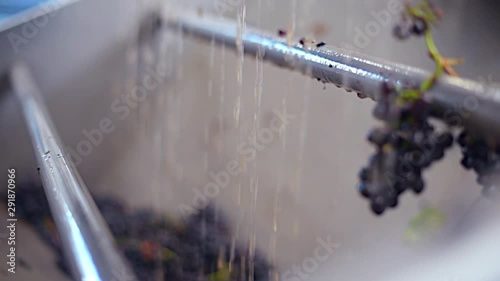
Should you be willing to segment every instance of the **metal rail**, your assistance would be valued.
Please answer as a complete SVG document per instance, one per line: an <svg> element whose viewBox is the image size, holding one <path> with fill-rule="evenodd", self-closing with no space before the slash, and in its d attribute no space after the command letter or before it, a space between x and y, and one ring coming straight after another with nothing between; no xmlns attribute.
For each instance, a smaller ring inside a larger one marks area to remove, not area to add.
<svg viewBox="0 0 500 281"><path fill-rule="evenodd" d="M27 67L22 64L14 65L10 74L10 84L20 103L34 149L46 195L62 242L65 256L69 262L71 271L75 280L99 280L103 281L120 280L137 280L119 253L106 224L75 167L67 158L62 148L62 143L49 115L38 89Z"/></svg>
<svg viewBox="0 0 500 281"><path fill-rule="evenodd" d="M184 32L206 40L212 40L237 49L238 40L247 54L262 54L263 60L271 62L278 66L297 71L327 83L332 83L349 91L353 91L376 100L384 81L392 81L401 85L418 85L428 77L430 73L420 69L377 59L359 53L330 46L319 48L309 48L298 44L288 45L284 38L277 38L257 29L246 27L243 35L238 39L237 22L212 16L185 12L175 11L165 16L166 26L176 29L180 29ZM426 95L433 103L433 115L456 126L463 126L484 136L491 136L500 139L500 89L469 80L446 76L439 79L433 88Z"/></svg>

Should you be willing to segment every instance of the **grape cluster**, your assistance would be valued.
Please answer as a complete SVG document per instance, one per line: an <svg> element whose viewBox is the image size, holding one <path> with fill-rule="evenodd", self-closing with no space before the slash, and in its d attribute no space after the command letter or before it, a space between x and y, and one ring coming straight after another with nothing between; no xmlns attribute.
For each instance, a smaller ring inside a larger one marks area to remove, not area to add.
<svg viewBox="0 0 500 281"><path fill-rule="evenodd" d="M453 135L448 132L438 133L428 121L430 113L430 104L422 98L403 103L398 100L398 92L386 82L384 88L373 113L376 118L385 122L385 127L373 129L368 135L368 141L376 147L376 151L369 161L368 166L362 168L359 174L359 192L370 201L372 211L376 214L382 214L387 207L395 207L398 203L398 196L406 190L410 189L417 193L423 192L424 184L421 172L435 161L443 158L445 150L453 145Z"/></svg>
<svg viewBox="0 0 500 281"><path fill-rule="evenodd" d="M477 181L478 183L483 186L483 195L487 197L495 197L499 195L500 171L500 148L493 143L488 143L483 139L473 135L464 130L460 134L457 139L458 144L461 146L463 157L461 163L464 168L473 170L478 174Z"/></svg>

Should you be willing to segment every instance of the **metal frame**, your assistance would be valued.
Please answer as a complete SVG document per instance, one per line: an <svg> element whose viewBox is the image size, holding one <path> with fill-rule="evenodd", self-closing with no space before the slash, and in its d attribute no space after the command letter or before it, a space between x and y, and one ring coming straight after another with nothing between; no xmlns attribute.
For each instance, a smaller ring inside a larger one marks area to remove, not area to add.
<svg viewBox="0 0 500 281"><path fill-rule="evenodd" d="M326 46L321 48L305 47L299 44L288 45L284 38L277 38L255 28L247 27L241 37L241 41L245 54L261 55L263 60L288 69L299 72L317 79L325 83L331 83L344 88L348 91L353 91L376 100L382 88L382 82L387 81L402 85L418 85L431 75L426 71L412 67L381 60L348 50L344 50L331 46ZM487 137L500 138L500 89L474 81L446 76L442 76L426 95L432 102L434 116L454 125L466 127L470 130ZM169 14L165 15L166 26L175 29L180 29L186 33L205 40L212 40L237 49L238 34L236 21L189 12L181 12L176 10Z"/></svg>
<svg viewBox="0 0 500 281"><path fill-rule="evenodd" d="M31 138L45 191L56 226L63 245L64 252L75 280L101 280L106 281L124 278L128 280L135 280L133 274L115 245L110 232L78 172L71 161L66 156L62 148L62 143L39 92L38 88L25 64L17 63L12 68L10 75L10 86L18 98Z"/></svg>

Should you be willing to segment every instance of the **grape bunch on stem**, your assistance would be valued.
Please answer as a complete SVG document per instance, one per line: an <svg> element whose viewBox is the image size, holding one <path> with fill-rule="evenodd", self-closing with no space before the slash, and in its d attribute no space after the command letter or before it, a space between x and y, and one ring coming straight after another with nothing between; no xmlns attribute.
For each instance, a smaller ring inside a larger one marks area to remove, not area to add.
<svg viewBox="0 0 500 281"><path fill-rule="evenodd" d="M424 36L429 54L436 65L435 69L431 76L418 85L412 86L402 86L387 81L383 83L383 87L373 113L375 117L384 123L383 127L372 130L368 136L368 141L376 147L376 152L370 159L368 165L360 170L359 176L360 182L358 189L363 196L369 199L372 211L379 216L389 207L396 207L398 203L398 196L409 188L416 193L422 192L425 186L422 176L422 171L434 162L443 158L446 149L450 148L453 143L453 135L450 131L438 132L429 122L431 106L424 94L434 86L436 80L443 74L457 76L452 66L461 63L462 59L451 59L443 57L438 50L432 35L432 29L442 16L442 12L432 3L424 0L418 5L406 4L399 24L394 27L393 34L400 39L406 39L412 36Z"/></svg>

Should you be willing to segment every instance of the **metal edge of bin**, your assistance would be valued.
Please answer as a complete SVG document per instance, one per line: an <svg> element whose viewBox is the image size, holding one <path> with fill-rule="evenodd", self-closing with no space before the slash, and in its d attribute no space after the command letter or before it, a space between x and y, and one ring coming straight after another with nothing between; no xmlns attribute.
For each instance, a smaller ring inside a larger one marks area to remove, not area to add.
<svg viewBox="0 0 500 281"><path fill-rule="evenodd" d="M18 100L29 131L45 192L62 244L65 257L69 261L70 269L75 280L99 280L106 281L127 279L125 280L136 280L125 260L118 251L108 227L93 200L84 182L73 164L67 157L62 149L62 143L50 117L37 86L31 75L27 66L21 63L16 63L11 70L10 77L10 88L14 93Z"/></svg>

